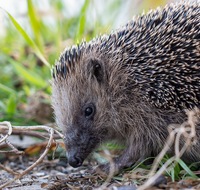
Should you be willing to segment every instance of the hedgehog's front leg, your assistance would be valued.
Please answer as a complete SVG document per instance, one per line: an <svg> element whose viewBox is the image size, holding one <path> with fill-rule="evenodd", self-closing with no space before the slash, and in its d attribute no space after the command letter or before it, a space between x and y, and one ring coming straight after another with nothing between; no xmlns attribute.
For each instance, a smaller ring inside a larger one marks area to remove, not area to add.
<svg viewBox="0 0 200 190"><path fill-rule="evenodd" d="M128 145L124 150L122 154L118 157L113 160L114 161L115 169L114 173L119 171L125 168L130 167L135 164L140 162L146 158L150 156L150 154L151 150L148 151L148 154L145 147L141 146ZM108 174L109 174L110 170L110 164L108 163L104 165L101 165L95 169L95 171L100 173L102 171ZM139 144L141 145L140 142Z"/></svg>

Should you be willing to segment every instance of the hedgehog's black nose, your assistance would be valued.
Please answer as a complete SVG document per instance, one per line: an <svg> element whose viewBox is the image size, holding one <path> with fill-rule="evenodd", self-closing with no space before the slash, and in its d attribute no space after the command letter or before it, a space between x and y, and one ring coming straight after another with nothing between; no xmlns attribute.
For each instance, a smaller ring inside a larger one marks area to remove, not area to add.
<svg viewBox="0 0 200 190"><path fill-rule="evenodd" d="M82 165L83 161L83 159L77 156L73 155L68 158L69 164L73 167L78 167Z"/></svg>

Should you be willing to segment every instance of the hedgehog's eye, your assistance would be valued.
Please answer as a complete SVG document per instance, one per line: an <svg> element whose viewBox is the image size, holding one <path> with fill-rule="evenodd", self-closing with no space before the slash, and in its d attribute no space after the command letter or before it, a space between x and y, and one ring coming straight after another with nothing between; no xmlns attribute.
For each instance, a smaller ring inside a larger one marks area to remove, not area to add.
<svg viewBox="0 0 200 190"><path fill-rule="evenodd" d="M92 107L87 107L85 110L85 117L88 118L92 115L94 111Z"/></svg>

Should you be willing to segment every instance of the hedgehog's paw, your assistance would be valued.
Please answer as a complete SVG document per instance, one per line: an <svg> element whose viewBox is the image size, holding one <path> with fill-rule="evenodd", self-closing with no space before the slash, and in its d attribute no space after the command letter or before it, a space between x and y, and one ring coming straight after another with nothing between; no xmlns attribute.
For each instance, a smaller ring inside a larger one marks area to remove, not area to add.
<svg viewBox="0 0 200 190"><path fill-rule="evenodd" d="M97 173L101 175L106 175L107 176L110 172L110 165L108 162L107 164L96 166L93 168L95 174L96 173Z"/></svg>

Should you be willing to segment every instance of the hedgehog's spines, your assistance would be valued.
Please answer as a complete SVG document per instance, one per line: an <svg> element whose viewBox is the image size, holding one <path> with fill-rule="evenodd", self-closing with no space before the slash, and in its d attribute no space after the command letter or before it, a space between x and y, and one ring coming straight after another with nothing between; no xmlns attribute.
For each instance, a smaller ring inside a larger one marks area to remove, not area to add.
<svg viewBox="0 0 200 190"><path fill-rule="evenodd" d="M111 33L108 37L107 41L109 42L111 38Z"/></svg>
<svg viewBox="0 0 200 190"><path fill-rule="evenodd" d="M65 60L63 56L63 54L60 58L61 65L62 64L66 61Z"/></svg>
<svg viewBox="0 0 200 190"><path fill-rule="evenodd" d="M73 54L75 58L75 62L77 62L77 51L75 50L78 50L74 48L73 50Z"/></svg>
<svg viewBox="0 0 200 190"><path fill-rule="evenodd" d="M54 67L52 65L51 74L54 79L55 81L56 79L54 69Z"/></svg>
<svg viewBox="0 0 200 190"><path fill-rule="evenodd" d="M64 66L67 64L64 63L64 59L62 55L60 61L61 62L60 66L60 70L61 76L63 79L65 77L64 74L63 70L64 72Z"/></svg>
<svg viewBox="0 0 200 190"><path fill-rule="evenodd" d="M68 62L68 51L65 51L64 57L65 55L65 61Z"/></svg>
<svg viewBox="0 0 200 190"><path fill-rule="evenodd" d="M56 73L57 78L58 77L60 70L59 72L58 65L55 65Z"/></svg>
<svg viewBox="0 0 200 190"><path fill-rule="evenodd" d="M89 53L91 46L91 44L88 44L88 46L86 52Z"/></svg>
<svg viewBox="0 0 200 190"><path fill-rule="evenodd" d="M55 74L53 71L52 74L53 78L67 76L69 71L73 70L81 59L82 55L93 53L94 56L96 53L105 59L111 59L118 55L117 61L114 64L122 64L124 69L125 68L129 69L130 84L131 88L138 88L144 93L143 98L157 107L167 109L174 109L181 110L187 108L191 108L200 102L199 83L195 82L200 80L199 72L200 66L200 47L200 31L200 26L199 22L200 10L194 2L192 5L180 4L166 6L161 11L160 7L153 11L149 11L146 15L135 17L123 27L116 31L112 32L109 36L105 35L97 37L88 43L82 40L81 44L66 51L60 57L59 63L55 67ZM108 63L113 61L111 60L107 60ZM192 77L187 77L191 74Z"/></svg>

